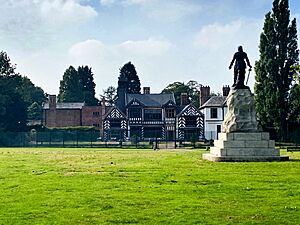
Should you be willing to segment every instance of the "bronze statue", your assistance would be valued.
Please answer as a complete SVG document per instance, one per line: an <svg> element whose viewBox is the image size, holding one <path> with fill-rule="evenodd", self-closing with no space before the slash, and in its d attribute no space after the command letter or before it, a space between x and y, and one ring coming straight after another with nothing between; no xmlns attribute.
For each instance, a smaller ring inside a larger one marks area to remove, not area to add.
<svg viewBox="0 0 300 225"><path fill-rule="evenodd" d="M247 55L243 50L242 46L239 46L238 48L238 52L235 53L229 67L229 69L231 69L234 62L235 62L234 71L234 84L232 85L233 89L245 89L250 87L245 86L244 83L246 70L246 62L248 66L249 67L249 71L251 71L252 65L251 67L250 62Z"/></svg>

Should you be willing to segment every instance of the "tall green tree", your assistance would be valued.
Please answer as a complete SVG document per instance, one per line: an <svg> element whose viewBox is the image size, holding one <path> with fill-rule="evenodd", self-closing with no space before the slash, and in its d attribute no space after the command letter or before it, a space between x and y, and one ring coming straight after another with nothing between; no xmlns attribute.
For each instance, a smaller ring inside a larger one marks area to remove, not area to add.
<svg viewBox="0 0 300 225"><path fill-rule="evenodd" d="M297 43L296 19L293 19L290 23L290 13L288 0L274 0L272 11L266 14L263 30L260 37L260 43L259 47L260 53L260 58L255 64L256 79L255 88L256 109L258 116L264 128L270 127L275 128L280 139L284 139L286 134L289 102L289 92L290 90L294 72L289 67L297 62L299 53Z"/></svg>
<svg viewBox="0 0 300 225"><path fill-rule="evenodd" d="M95 86L92 70L87 66L79 66L77 70L71 65L64 73L63 78L60 82L60 86L59 90L58 99L59 102L84 102L88 105L97 105L99 100L95 98Z"/></svg>
<svg viewBox="0 0 300 225"><path fill-rule="evenodd" d="M293 66L292 69L295 69L294 79L295 81L290 91L289 100L289 108L290 112L289 117L289 121L292 123L297 124L297 127L300 123L300 65L295 65L297 66Z"/></svg>
<svg viewBox="0 0 300 225"><path fill-rule="evenodd" d="M80 88L82 91L82 100L88 105L92 105L90 106L97 105L98 105L99 101L95 96L95 88L96 84L94 83L94 79L92 71L88 66L79 66L77 70L78 74Z"/></svg>
<svg viewBox="0 0 300 225"><path fill-rule="evenodd" d="M1 51L0 54L0 131L21 131L25 129L27 116L26 111L26 105L22 97L18 92L20 87L16 81L16 79L19 75L15 71L15 66L11 64L10 59L6 52Z"/></svg>
<svg viewBox="0 0 300 225"><path fill-rule="evenodd" d="M128 84L128 88L127 93L132 94L140 94L141 92L141 84L138 76L134 65L130 62L127 62L120 70L120 77L123 76L124 76L127 78Z"/></svg>
<svg viewBox="0 0 300 225"><path fill-rule="evenodd" d="M71 66L64 72L63 77L63 78L60 82L59 92L58 97L58 101L61 102L81 102L82 100L82 91L80 87L79 80L79 78L77 70L72 66Z"/></svg>

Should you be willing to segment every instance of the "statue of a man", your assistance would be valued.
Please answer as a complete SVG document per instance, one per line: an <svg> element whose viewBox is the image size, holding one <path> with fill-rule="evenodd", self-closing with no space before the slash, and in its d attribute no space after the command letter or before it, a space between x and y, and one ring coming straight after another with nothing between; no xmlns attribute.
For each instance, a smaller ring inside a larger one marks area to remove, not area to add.
<svg viewBox="0 0 300 225"><path fill-rule="evenodd" d="M251 70L252 66L251 67L250 62L247 55L243 50L243 47L241 46L238 47L238 52L235 53L229 67L229 69L231 69L234 62L235 62L234 71L234 83L232 87L235 89L243 89L248 88L248 87L244 85L245 75L246 71L246 62L250 70Z"/></svg>

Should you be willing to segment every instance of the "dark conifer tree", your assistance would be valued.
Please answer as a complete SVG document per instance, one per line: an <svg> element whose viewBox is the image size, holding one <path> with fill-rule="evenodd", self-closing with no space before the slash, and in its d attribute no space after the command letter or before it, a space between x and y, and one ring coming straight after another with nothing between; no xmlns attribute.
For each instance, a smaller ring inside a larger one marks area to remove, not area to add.
<svg viewBox="0 0 300 225"><path fill-rule="evenodd" d="M94 82L93 74L91 68L90 68L87 66L79 66L77 72L78 70L79 84L82 91L82 97L81 95L82 101L83 101L88 105L92 106L94 105L98 105L98 101L99 102L97 98L95 98L95 88L96 84Z"/></svg>
<svg viewBox="0 0 300 225"><path fill-rule="evenodd" d="M11 64L10 59L6 53L2 51L0 53L0 146L2 141L1 131L21 131L25 129L26 125L26 116L27 118L26 110L26 106L25 102L22 97L18 91L20 86L16 77L20 77L15 71L15 66Z"/></svg>
<svg viewBox="0 0 300 225"><path fill-rule="evenodd" d="M74 67L72 66L70 66L64 73L63 78L60 82L60 86L59 90L58 99L59 102L82 102L82 93L81 86L79 83L79 78L78 73Z"/></svg>
<svg viewBox="0 0 300 225"><path fill-rule="evenodd" d="M87 66L79 66L77 70L71 65L64 73L63 78L60 82L60 88L58 98L58 102L84 102L88 105L97 105L99 100L95 98L95 86L92 70Z"/></svg>
<svg viewBox="0 0 300 225"><path fill-rule="evenodd" d="M294 72L289 68L298 61L297 38L296 21L294 18L290 24L290 13L288 0L274 0L272 11L265 16L263 31L260 37L260 43L259 47L260 53L260 59L256 62L255 67L256 77L255 90L256 108L258 116L264 128L270 127L275 128L280 139L284 139L286 133L289 101L289 92L290 90Z"/></svg>
<svg viewBox="0 0 300 225"><path fill-rule="evenodd" d="M132 94L140 94L141 92L141 86L140 81L138 76L134 65L130 62L129 62L123 66L120 70L120 77L123 76L127 77L128 85L127 93Z"/></svg>

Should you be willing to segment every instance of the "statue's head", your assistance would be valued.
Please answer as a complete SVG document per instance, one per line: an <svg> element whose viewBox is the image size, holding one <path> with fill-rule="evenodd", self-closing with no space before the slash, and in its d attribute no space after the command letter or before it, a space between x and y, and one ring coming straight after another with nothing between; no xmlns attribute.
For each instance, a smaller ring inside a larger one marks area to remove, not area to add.
<svg viewBox="0 0 300 225"><path fill-rule="evenodd" d="M239 52L243 52L243 47L241 46L239 46L238 49Z"/></svg>

